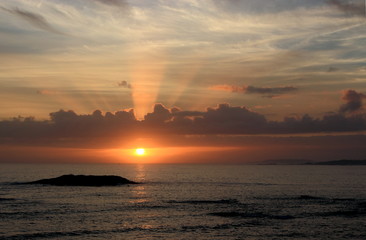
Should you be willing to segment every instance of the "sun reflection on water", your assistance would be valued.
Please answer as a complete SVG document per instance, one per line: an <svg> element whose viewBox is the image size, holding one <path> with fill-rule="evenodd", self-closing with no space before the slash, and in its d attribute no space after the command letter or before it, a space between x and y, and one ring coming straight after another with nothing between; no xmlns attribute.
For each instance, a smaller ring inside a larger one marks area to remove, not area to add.
<svg viewBox="0 0 366 240"><path fill-rule="evenodd" d="M146 175L145 165L139 164L140 165L136 165L136 174L135 181L136 181L143 184L134 185L132 191L132 196L130 201L128 202L133 203L141 203L148 202L147 193L146 188L144 184Z"/></svg>

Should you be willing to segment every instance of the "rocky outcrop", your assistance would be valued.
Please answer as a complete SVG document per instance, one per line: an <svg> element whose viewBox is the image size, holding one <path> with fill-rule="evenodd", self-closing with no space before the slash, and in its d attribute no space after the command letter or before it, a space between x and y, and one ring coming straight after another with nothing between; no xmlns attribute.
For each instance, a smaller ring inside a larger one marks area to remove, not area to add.
<svg viewBox="0 0 366 240"><path fill-rule="evenodd" d="M59 186L115 186L129 184L138 184L125 178L119 176L107 175L102 176L94 175L75 175L69 174L71 175L63 175L59 177L46 179L37 180L37 181L28 182L27 184L41 184Z"/></svg>

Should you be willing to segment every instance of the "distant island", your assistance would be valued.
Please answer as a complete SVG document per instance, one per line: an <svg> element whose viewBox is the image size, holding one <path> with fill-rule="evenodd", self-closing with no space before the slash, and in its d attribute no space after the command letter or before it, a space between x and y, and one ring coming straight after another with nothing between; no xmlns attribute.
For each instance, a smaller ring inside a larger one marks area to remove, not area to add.
<svg viewBox="0 0 366 240"><path fill-rule="evenodd" d="M317 162L312 162L306 164L310 165L366 165L366 160L337 160L335 161Z"/></svg>
<svg viewBox="0 0 366 240"><path fill-rule="evenodd" d="M259 165L338 165L343 166L362 165L366 165L366 160L350 160L344 159L340 160L328 161L320 161L322 162L302 159L275 159L271 160L268 160L257 163Z"/></svg>
<svg viewBox="0 0 366 240"><path fill-rule="evenodd" d="M129 184L136 184L138 183L119 176L107 175L102 176L94 175L76 175L70 174L68 175L63 175L59 177L46 179L37 180L37 181L28 182L25 184L41 184L59 186L115 186Z"/></svg>
<svg viewBox="0 0 366 240"><path fill-rule="evenodd" d="M259 162L254 163L254 164L259 165L302 165L307 164L313 161L306 159L271 159L269 160L262 161L258 163Z"/></svg>

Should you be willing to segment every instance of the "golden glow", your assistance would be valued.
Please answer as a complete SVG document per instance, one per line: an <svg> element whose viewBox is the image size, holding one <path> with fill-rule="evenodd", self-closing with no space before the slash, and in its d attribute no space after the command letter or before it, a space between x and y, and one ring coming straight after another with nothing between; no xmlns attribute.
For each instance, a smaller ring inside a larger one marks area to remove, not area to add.
<svg viewBox="0 0 366 240"><path fill-rule="evenodd" d="M143 148L137 148L136 150L135 148L135 153L136 155L141 156L145 155L145 149Z"/></svg>
<svg viewBox="0 0 366 240"><path fill-rule="evenodd" d="M128 78L132 86L131 90L134 112L137 119L142 120L147 113L151 112L152 108L157 101L158 96L163 78L166 71L166 64L167 66L166 57L164 51L160 51L154 52L153 57L146 53L149 49L141 49L141 46L135 46L137 47L130 46L130 54L133 54L135 56L135 60L131 62L129 73L130 76Z"/></svg>
<svg viewBox="0 0 366 240"><path fill-rule="evenodd" d="M197 147L157 147L135 148L116 148L110 149L96 150L100 152L93 151L93 154L101 159L101 162L105 162L107 158L111 162L117 163L136 164L137 161L140 164L159 164L182 163L196 163L211 162L212 154L210 154L214 152L223 153L229 151L248 150L242 147L214 147L201 146ZM144 153L143 155L139 155L137 152L138 149L143 149ZM207 158L204 156L209 156Z"/></svg>

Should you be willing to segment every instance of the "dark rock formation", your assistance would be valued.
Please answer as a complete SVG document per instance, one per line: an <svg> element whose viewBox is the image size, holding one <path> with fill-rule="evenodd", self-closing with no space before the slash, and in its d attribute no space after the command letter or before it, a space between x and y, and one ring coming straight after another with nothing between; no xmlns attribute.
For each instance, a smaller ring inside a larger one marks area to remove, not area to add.
<svg viewBox="0 0 366 240"><path fill-rule="evenodd" d="M108 175L104 176L88 175L75 175L69 174L71 175L63 175L59 177L46 179L42 179L37 181L29 182L26 184L42 184L60 186L115 186L127 184L138 184L125 178L118 176Z"/></svg>

